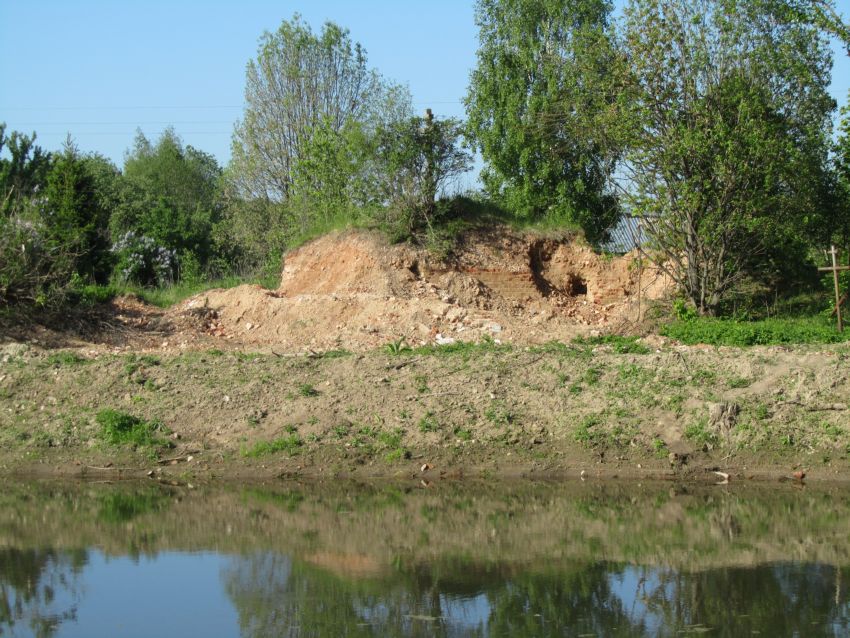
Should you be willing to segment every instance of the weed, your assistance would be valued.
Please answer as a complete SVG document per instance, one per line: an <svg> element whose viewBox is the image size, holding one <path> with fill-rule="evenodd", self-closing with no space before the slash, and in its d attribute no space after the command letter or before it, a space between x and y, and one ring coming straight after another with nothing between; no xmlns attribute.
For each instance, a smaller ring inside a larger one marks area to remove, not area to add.
<svg viewBox="0 0 850 638"><path fill-rule="evenodd" d="M704 446L713 447L718 443L718 439L717 435L709 430L708 426L708 422L706 418L702 418L692 422L687 426L684 433L685 437L700 445Z"/></svg>
<svg viewBox="0 0 850 638"><path fill-rule="evenodd" d="M755 321L743 321L731 319L697 318L675 321L662 327L661 334L689 345L700 343L715 345L741 346L804 343L836 343L850 340L850 332L839 333L826 317L816 316L814 317L774 318Z"/></svg>
<svg viewBox="0 0 850 638"><path fill-rule="evenodd" d="M515 415L501 402L493 402L487 409L485 412L485 418L496 426L507 426L513 423L515 419Z"/></svg>
<svg viewBox="0 0 850 638"><path fill-rule="evenodd" d="M588 415L577 425L573 433L575 441L587 447L593 447L601 441L602 434L595 430L596 426L600 425L602 421L600 415Z"/></svg>
<svg viewBox="0 0 850 638"><path fill-rule="evenodd" d="M420 432L425 433L438 431L440 429L440 425L432 412L427 412L420 420L418 426Z"/></svg>
<svg viewBox="0 0 850 638"><path fill-rule="evenodd" d="M65 351L51 354L45 361L45 365L54 367L83 365L91 361L75 353Z"/></svg>
<svg viewBox="0 0 850 638"><path fill-rule="evenodd" d="M612 347L613 351L618 354L648 354L652 351L642 344L637 342L637 337L627 337L619 335L610 334L593 337L578 337L572 341L574 344L588 346L607 345Z"/></svg>
<svg viewBox="0 0 850 638"><path fill-rule="evenodd" d="M462 441L470 441L472 438L472 433L470 430L461 428L457 426L454 430L454 434L456 438Z"/></svg>
<svg viewBox="0 0 850 638"><path fill-rule="evenodd" d="M652 446L654 453L656 457L662 459L668 457L668 448L666 444L663 439L659 438L655 438L652 442Z"/></svg>
<svg viewBox="0 0 850 638"><path fill-rule="evenodd" d="M319 395L319 391L315 389L312 385L308 383L298 385L298 394L304 397L314 397Z"/></svg>
<svg viewBox="0 0 850 638"><path fill-rule="evenodd" d="M387 343L384 347L387 353L394 356L397 356L403 353L410 352L413 350L411 348L403 338L393 342Z"/></svg>
<svg viewBox="0 0 850 638"><path fill-rule="evenodd" d="M769 409L767 405L763 403L759 403L756 407L754 413L756 418L760 420L765 420L770 417L770 413Z"/></svg>
<svg viewBox="0 0 850 638"><path fill-rule="evenodd" d="M728 379L727 384L729 388L746 388L752 384L752 380L745 377L739 377L735 376Z"/></svg>
<svg viewBox="0 0 850 638"><path fill-rule="evenodd" d="M337 439L342 439L349 435L350 428L350 424L338 424L332 428L332 430Z"/></svg>
<svg viewBox="0 0 850 638"><path fill-rule="evenodd" d="M223 351L219 349L211 349L207 351L208 355L216 357L219 357L224 355Z"/></svg>
<svg viewBox="0 0 850 638"><path fill-rule="evenodd" d="M101 429L99 436L106 442L113 445L130 444L136 447L162 445L170 445L167 441L157 438L154 433L170 434L169 430L160 421L147 421L120 411L109 409L103 409L96 414L96 422L100 425Z"/></svg>
<svg viewBox="0 0 850 638"><path fill-rule="evenodd" d="M585 372L582 377L582 379L587 385L592 386L597 384L602 374L602 369L599 367L589 367Z"/></svg>
<svg viewBox="0 0 850 638"><path fill-rule="evenodd" d="M511 352L513 347L509 344L498 344L492 337L486 336L478 343L471 342L457 341L453 343L444 345L433 345L423 346L413 349L412 353L419 355L435 355L460 356L465 360L478 355L486 353Z"/></svg>
<svg viewBox="0 0 850 638"><path fill-rule="evenodd" d="M416 383L416 388L418 393L422 394L428 392L429 388L427 383L428 381L427 376L421 374L415 376L414 379Z"/></svg>
<svg viewBox="0 0 850 638"><path fill-rule="evenodd" d="M320 358L325 359L333 359L347 357L353 354L351 351L343 349L337 349L331 350L321 353Z"/></svg>
<svg viewBox="0 0 850 638"><path fill-rule="evenodd" d="M269 441L262 441L258 442L251 447L242 450L242 456L245 457L255 458L280 452L285 452L291 456L297 453L299 449L303 444L301 437L296 433L292 433L287 436L282 437Z"/></svg>

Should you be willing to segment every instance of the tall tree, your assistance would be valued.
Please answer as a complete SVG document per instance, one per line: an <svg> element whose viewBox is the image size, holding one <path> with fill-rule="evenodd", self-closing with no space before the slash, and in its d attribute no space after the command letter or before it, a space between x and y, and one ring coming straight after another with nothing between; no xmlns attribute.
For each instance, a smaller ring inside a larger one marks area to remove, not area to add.
<svg viewBox="0 0 850 638"><path fill-rule="evenodd" d="M262 35L256 60L251 60L247 66L245 96L246 105L244 118L236 127L233 137L233 175L244 199L260 198L276 202L284 201L291 194L298 162L303 159L317 127L324 127L329 134L339 134L352 123L374 124L392 115L393 110L408 111L407 91L384 82L377 72L368 67L366 53L360 44L352 42L348 31L328 21L317 35L296 13L292 20L283 22L276 32Z"/></svg>
<svg viewBox="0 0 850 638"><path fill-rule="evenodd" d="M834 101L827 94L832 59L827 42L813 24L790 18L784 0L632 0L626 10L624 41L630 63L632 116L623 120L630 148L622 174L628 177L625 203L644 220L656 246L659 265L679 284L701 313L716 314L726 296L744 277L770 265L769 255L788 256L798 243L802 216L813 211L823 178Z"/></svg>
<svg viewBox="0 0 850 638"><path fill-rule="evenodd" d="M617 202L607 187L615 153L599 133L604 130L595 119L610 112L620 94L614 82L620 61L613 45L609 25L612 3L608 0L477 0L476 13L480 41L477 65L473 72L466 101L469 130L487 165L482 175L487 191L504 201L508 207L526 219L554 218L582 226L591 239L599 238L618 216Z"/></svg>
<svg viewBox="0 0 850 638"><path fill-rule="evenodd" d="M406 227L398 229L397 234L410 235L425 225L431 232L437 213L437 199L451 181L471 168L472 160L470 153L462 147L463 129L461 122L455 118L435 119L430 112L424 117L412 117L382 128L377 135L377 160L380 166L382 199L389 204L391 221Z"/></svg>
<svg viewBox="0 0 850 638"><path fill-rule="evenodd" d="M149 237L165 248L178 251L184 258L190 255L203 265L211 258L211 236L213 225L220 219L219 187L220 169L214 157L190 146L185 146L173 129L167 128L154 145L139 131L132 150L126 155L119 196L121 201L112 217L112 231L116 238L129 231Z"/></svg>
<svg viewBox="0 0 850 638"><path fill-rule="evenodd" d="M9 157L0 157L0 214L7 216L20 211L21 205L40 188L44 186L46 176L50 163L50 155L42 150L35 142L36 137L35 132L30 136L14 131L7 138L5 123L0 123L0 155L7 148Z"/></svg>

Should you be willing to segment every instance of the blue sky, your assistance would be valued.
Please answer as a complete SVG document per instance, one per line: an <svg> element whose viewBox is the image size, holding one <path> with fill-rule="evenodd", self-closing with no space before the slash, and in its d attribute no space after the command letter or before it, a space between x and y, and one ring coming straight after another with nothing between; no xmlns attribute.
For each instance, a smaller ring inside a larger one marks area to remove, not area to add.
<svg viewBox="0 0 850 638"><path fill-rule="evenodd" d="M39 144L50 151L59 148L69 131L82 151L99 151L120 165L138 126L152 139L171 123L185 142L215 155L223 164L229 161L232 126L242 113L245 65L256 53L258 37L298 11L316 31L329 19L351 30L352 38L366 46L371 65L387 77L409 85L418 112L429 106L440 116L463 116L462 102L478 44L471 0L430 0L423 2L376 0L314 0L307 2L244 0L238 3L219 0L148 0L139 3L114 0L0 0L0 122L5 121L9 130L37 131ZM844 105L850 85L850 61L841 50L836 56L833 95ZM838 0L839 11L850 17L850 0Z"/></svg>

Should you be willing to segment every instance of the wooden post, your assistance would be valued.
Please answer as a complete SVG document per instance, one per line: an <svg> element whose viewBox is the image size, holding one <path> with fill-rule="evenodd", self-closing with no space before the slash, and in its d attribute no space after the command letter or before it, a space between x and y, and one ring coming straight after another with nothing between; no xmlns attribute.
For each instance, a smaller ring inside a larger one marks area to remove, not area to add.
<svg viewBox="0 0 850 638"><path fill-rule="evenodd" d="M833 273L835 297L838 332L843 332L843 327L841 311L841 307L842 299L840 293L838 275L839 271L850 270L850 266L838 266L837 255L837 250L833 244L829 252L831 256L831 267L818 268L819 271L829 272L830 270Z"/></svg>

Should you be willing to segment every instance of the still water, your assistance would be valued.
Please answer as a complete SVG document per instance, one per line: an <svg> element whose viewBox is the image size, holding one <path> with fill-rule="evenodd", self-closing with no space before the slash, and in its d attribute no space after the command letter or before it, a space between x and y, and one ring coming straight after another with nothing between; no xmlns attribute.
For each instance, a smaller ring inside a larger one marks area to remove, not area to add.
<svg viewBox="0 0 850 638"><path fill-rule="evenodd" d="M156 484L6 483L0 494L0 636L263 636L850 636L850 491L846 487L734 486L690 487L661 484L522 483L405 485L339 483L327 484L219 485L194 488Z"/></svg>

